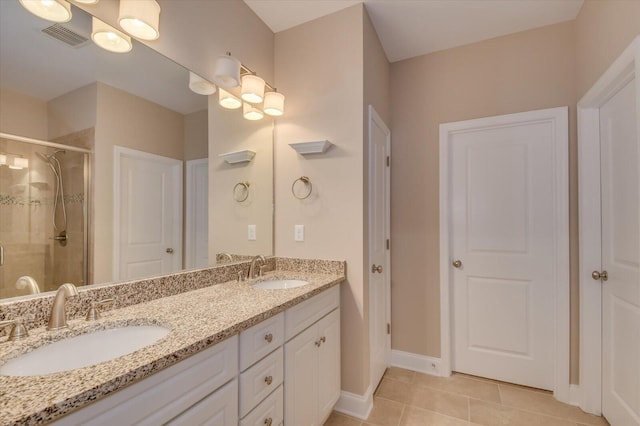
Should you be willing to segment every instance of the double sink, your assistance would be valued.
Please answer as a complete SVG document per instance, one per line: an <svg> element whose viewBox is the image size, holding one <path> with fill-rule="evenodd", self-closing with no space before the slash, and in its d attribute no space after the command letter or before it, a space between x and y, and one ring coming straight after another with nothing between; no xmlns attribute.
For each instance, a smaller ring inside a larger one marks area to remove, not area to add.
<svg viewBox="0 0 640 426"><path fill-rule="evenodd" d="M0 366L0 375L7 376L37 376L68 371L100 364L131 353L156 343L163 339L170 333L171 329L158 325L132 325L95 331L67 338L38 348L9 360ZM273 278L259 281L251 285L255 289L278 290L284 290L300 287L310 283L304 280Z"/></svg>

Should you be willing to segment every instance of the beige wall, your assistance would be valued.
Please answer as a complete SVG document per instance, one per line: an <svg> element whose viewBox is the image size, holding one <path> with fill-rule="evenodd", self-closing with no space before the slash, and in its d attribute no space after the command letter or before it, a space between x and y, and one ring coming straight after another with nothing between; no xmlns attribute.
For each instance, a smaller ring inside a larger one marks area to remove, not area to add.
<svg viewBox="0 0 640 426"><path fill-rule="evenodd" d="M93 168L94 187L93 220L95 225L93 259L95 283L112 281L113 223L113 152L116 145L167 157L182 160L184 155L183 151L184 123L183 115L141 98L104 84L97 83L97 117L95 129L95 144Z"/></svg>
<svg viewBox="0 0 640 426"><path fill-rule="evenodd" d="M439 261L438 148L440 123L567 105L571 107L571 121L575 129L575 67L574 24L570 22L550 26L443 51L392 64L391 82L392 114L392 266L392 348L399 350L436 357L440 356ZM575 130L570 134L571 164L571 219L572 289L576 287L576 207Z"/></svg>
<svg viewBox="0 0 640 426"><path fill-rule="evenodd" d="M276 228L275 243L277 255L306 258L345 259L348 265L347 278L341 289L342 373L342 389L359 394L365 393L368 379L368 331L365 325L365 312L363 274L363 98L363 10L361 4L276 34L275 45L276 86L288 96L284 118L277 119L275 174L276 196ZM311 141L328 139L335 145L324 155L299 156L288 144L294 142ZM313 192L310 198L302 201L294 198L291 192L292 181L303 175L309 177L313 185ZM295 224L305 225L305 242L295 242L293 236Z"/></svg>
<svg viewBox="0 0 640 426"><path fill-rule="evenodd" d="M0 90L0 132L38 139L47 140L47 105L46 101L8 90Z"/></svg>
<svg viewBox="0 0 640 426"><path fill-rule="evenodd" d="M93 83L72 91L53 99L48 102L48 138L45 140L53 140L66 135L82 130L94 127L96 123L97 95L97 84Z"/></svg>
<svg viewBox="0 0 640 426"><path fill-rule="evenodd" d="M206 158L208 157L208 110L204 109L184 116L184 161Z"/></svg>
<svg viewBox="0 0 640 426"><path fill-rule="evenodd" d="M270 119L255 121L245 120L240 110L227 110L217 105L217 97L210 97L209 121L209 256L210 264L215 264L216 254L224 252L244 255L273 255L273 125ZM256 153L254 158L249 162L229 164L218 155L245 149L251 150ZM242 202L236 202L233 198L233 190L236 183L248 181L250 185L248 198ZM248 241L248 228L249 224L256 225L256 240Z"/></svg>
<svg viewBox="0 0 640 426"><path fill-rule="evenodd" d="M400 350L436 357L440 356L439 309L439 214L438 197L438 124L447 122L563 105L570 106L570 225L571 277L571 383L578 383L578 335L579 317L578 306L577 187L576 102L640 32L640 2L623 0L587 0L576 20L494 39L399 62L392 64L392 237L394 249L392 253L392 298L393 348Z"/></svg>

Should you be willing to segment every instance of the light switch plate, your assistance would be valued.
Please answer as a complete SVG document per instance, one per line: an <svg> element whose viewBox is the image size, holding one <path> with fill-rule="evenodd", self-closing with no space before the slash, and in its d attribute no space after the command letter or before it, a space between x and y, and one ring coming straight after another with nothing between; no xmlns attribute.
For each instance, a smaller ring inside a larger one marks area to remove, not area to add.
<svg viewBox="0 0 640 426"><path fill-rule="evenodd" d="M294 240L300 242L304 241L304 225L295 225L294 230Z"/></svg>
<svg viewBox="0 0 640 426"><path fill-rule="evenodd" d="M248 240L253 241L257 240L256 239L256 225L248 225Z"/></svg>

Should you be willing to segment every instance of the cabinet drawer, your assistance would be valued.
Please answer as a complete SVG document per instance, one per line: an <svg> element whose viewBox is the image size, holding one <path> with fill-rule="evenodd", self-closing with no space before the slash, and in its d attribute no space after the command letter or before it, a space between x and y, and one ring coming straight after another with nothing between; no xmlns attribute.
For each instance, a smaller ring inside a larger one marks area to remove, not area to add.
<svg viewBox="0 0 640 426"><path fill-rule="evenodd" d="M240 375L240 397L239 401L240 407L240 417L243 417L276 388L283 382L283 350L281 346L280 348L264 359L256 364Z"/></svg>
<svg viewBox="0 0 640 426"><path fill-rule="evenodd" d="M166 424L171 426L194 425L221 426L232 425L237 424L238 418L238 383L236 378L233 381L206 397L180 415Z"/></svg>
<svg viewBox="0 0 640 426"><path fill-rule="evenodd" d="M275 391L242 420L240 422L240 426L264 426L268 425L277 426L282 424L283 420L283 387L279 385L279 388Z"/></svg>
<svg viewBox="0 0 640 426"><path fill-rule="evenodd" d="M332 310L339 306L340 300L340 286L335 286L315 296L308 300L290 308L285 313L285 341L290 339L317 321Z"/></svg>
<svg viewBox="0 0 640 426"><path fill-rule="evenodd" d="M283 344L284 340L284 313L280 313L240 333L240 370L243 371L256 362L264 357Z"/></svg>

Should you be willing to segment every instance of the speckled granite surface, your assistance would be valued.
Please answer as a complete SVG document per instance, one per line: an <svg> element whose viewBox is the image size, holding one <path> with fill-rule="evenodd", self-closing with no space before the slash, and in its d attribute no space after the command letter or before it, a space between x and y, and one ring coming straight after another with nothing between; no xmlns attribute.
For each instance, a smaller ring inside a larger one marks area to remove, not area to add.
<svg viewBox="0 0 640 426"><path fill-rule="evenodd" d="M125 356L94 366L66 372L34 377L14 377L0 376L0 424L39 424L46 423L171 365L293 306L343 281L345 268L344 262L297 261L293 259L282 259L282 268L255 280L243 282L228 281L215 286L211 275L206 279L206 273L225 277L234 276L238 265L172 275L164 278L173 283L170 287L202 285L207 281L206 287L167 296L157 296L148 301L105 312L99 321L90 323L78 318L71 320L69 329L49 333L43 328L32 329L28 338L20 342L0 342L0 364L18 355L50 342L91 331L128 325L159 324L172 330L167 337L152 345ZM310 285L286 290L261 290L252 288L250 283L270 278L306 279ZM138 282L117 284L119 288L104 295L110 297L135 297Z"/></svg>

